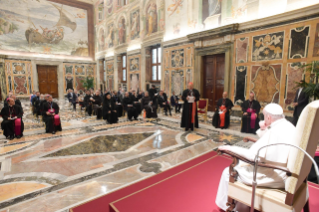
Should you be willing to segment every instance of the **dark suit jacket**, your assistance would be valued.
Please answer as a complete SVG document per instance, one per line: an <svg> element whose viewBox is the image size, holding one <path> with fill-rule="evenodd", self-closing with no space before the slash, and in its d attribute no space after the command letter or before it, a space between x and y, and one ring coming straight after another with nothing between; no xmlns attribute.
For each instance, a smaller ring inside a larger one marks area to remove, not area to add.
<svg viewBox="0 0 319 212"><path fill-rule="evenodd" d="M166 93L163 93L163 96L158 95L158 102L161 107L163 107L163 103L167 103L166 104L168 103L167 98L167 97Z"/></svg>
<svg viewBox="0 0 319 212"><path fill-rule="evenodd" d="M300 94L298 99L298 94L300 89L297 90L296 93L294 101L295 102L299 103L297 104L299 105L295 107L294 112L294 117L299 117L302 111L307 105L309 102L309 98L304 91L304 87Z"/></svg>
<svg viewBox="0 0 319 212"><path fill-rule="evenodd" d="M69 95L67 95L70 102L75 103L76 103L77 97L75 93L72 93L73 94L71 97L71 93L69 93L67 94Z"/></svg>

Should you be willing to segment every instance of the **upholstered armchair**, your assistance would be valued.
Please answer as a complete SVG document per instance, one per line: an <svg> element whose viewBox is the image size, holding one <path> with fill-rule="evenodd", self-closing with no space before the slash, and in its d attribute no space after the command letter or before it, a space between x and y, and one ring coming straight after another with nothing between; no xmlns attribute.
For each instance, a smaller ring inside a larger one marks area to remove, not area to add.
<svg viewBox="0 0 319 212"><path fill-rule="evenodd" d="M201 98L197 103L198 104L197 107L198 116L201 117L201 115L204 119L205 124L207 121L207 117L208 103L208 99L205 99Z"/></svg>
<svg viewBox="0 0 319 212"><path fill-rule="evenodd" d="M264 163L258 163L258 166L281 170L286 172L288 177L285 183L285 189L258 188L258 184L255 195L254 209L267 212L300 212L303 208L305 212L309 212L308 191L307 177L310 171L313 162L301 151L296 148L290 147L289 155L286 167L269 165ZM291 144L299 147L307 152L312 157L314 157L319 139L319 101L314 101L305 108L300 116L296 129L296 135ZM253 188L237 181L237 173L234 168L238 163L239 159L254 166L255 162L229 151L221 151L219 152L233 156L233 162L230 166L230 175L228 193L228 207L227 212L229 212L233 210L235 206L235 200L249 206L251 205L252 194Z"/></svg>

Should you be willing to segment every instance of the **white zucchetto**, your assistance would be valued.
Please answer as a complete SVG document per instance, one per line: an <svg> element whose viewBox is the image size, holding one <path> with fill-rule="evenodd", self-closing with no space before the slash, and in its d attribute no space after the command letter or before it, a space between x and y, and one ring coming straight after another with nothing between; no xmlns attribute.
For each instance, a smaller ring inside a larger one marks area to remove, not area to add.
<svg viewBox="0 0 319 212"><path fill-rule="evenodd" d="M283 115L283 111L282 107L278 104L274 103L269 103L271 104L266 105L264 109L267 113L274 115Z"/></svg>

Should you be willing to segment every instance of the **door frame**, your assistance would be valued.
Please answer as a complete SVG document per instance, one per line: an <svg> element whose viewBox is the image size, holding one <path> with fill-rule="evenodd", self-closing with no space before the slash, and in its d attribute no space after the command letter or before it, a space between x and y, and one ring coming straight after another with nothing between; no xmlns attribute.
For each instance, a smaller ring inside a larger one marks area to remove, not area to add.
<svg viewBox="0 0 319 212"><path fill-rule="evenodd" d="M199 93L203 93L204 73L204 63L203 61L205 56L209 56L221 54L225 54L225 62L224 83L224 91L227 91L228 93L229 98L232 99L231 94L231 78L233 70L233 61L232 54L234 46L234 44L232 43L225 43L227 44L223 44L209 47L201 48L196 48L195 51L195 62L194 66L195 70L199 70L198 74L194 74L194 87L199 89Z"/></svg>
<svg viewBox="0 0 319 212"><path fill-rule="evenodd" d="M58 99L63 99L64 97L64 83L63 66L63 62L44 61L38 60L32 60L31 62L32 66L33 80L33 86L35 90L39 90L39 82L37 68L38 65L49 66L57 66L58 87Z"/></svg>

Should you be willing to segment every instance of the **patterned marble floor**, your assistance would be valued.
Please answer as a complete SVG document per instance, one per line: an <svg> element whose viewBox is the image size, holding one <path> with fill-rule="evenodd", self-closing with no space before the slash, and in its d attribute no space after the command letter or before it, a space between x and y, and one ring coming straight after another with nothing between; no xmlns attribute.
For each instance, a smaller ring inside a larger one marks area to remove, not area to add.
<svg viewBox="0 0 319 212"><path fill-rule="evenodd" d="M24 119L26 127L23 139L8 141L0 134L0 212L28 211L66 211L73 206L108 193L166 170L213 150L221 145L226 144L245 146L250 145L242 142L243 135L238 131L240 124L237 118L232 118L230 130L216 130L209 122L205 123L201 121L200 128L193 132L186 132L179 127L180 121L180 114L174 114L171 118L160 114L158 119L142 120L128 122L125 117L120 118L119 124L108 125L104 122L93 117L86 116L79 111L73 112L66 102L60 101L63 131L56 134L45 134L43 124L32 116L27 102L23 103L25 112Z"/></svg>

